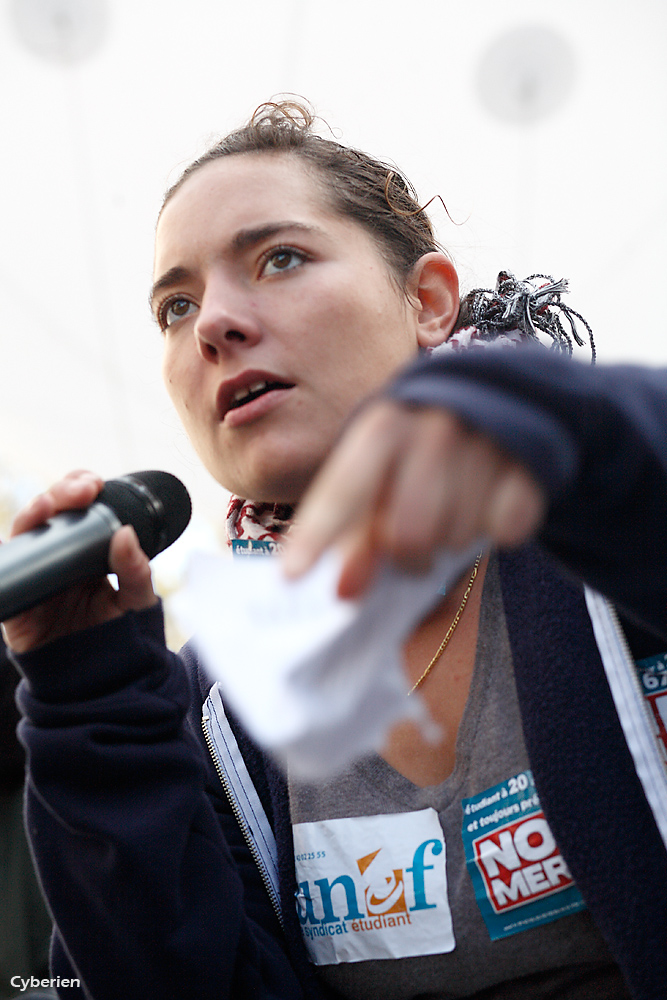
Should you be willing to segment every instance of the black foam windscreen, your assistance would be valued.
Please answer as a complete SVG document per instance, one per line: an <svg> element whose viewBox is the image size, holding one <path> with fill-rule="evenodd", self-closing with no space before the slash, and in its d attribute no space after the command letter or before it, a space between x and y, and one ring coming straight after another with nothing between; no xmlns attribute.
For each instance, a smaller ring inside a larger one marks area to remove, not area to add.
<svg viewBox="0 0 667 1000"><path fill-rule="evenodd" d="M173 543L186 528L191 516L191 501L186 488L176 476L163 471L154 470L134 473L106 482L97 500L111 508L123 524L133 524L143 551L151 558Z"/></svg>

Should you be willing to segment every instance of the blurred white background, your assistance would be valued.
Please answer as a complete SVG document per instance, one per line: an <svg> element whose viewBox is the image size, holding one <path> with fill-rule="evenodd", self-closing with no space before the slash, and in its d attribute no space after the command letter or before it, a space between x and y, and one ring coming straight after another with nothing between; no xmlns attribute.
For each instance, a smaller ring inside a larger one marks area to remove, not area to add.
<svg viewBox="0 0 667 1000"><path fill-rule="evenodd" d="M568 300L594 327L600 360L667 364L667 186L667 4L662 0L340 0L332 5L314 0L233 0L5 0L0 8L0 111L2 147L0 199L0 514L71 467L93 467L107 478L142 468L163 468L181 477L192 493L197 515L191 537L214 538L224 516L224 498L193 456L160 382L160 335L147 309L155 221L165 187L218 135L244 122L258 104L281 91L305 95L342 140L397 163L414 182L423 201L441 194L457 227L437 204L432 210L441 240L453 253L464 287L493 286L498 269L509 268L521 278L538 270L571 280Z"/></svg>

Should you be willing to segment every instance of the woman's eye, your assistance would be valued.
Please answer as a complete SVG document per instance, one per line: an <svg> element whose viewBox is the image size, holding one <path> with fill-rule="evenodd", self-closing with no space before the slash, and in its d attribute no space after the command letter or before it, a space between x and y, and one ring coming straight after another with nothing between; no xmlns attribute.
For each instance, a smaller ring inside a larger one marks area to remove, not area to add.
<svg viewBox="0 0 667 1000"><path fill-rule="evenodd" d="M277 248L269 253L266 258L262 271L263 275L270 275L295 268L304 262L305 258L304 254L289 248Z"/></svg>
<svg viewBox="0 0 667 1000"><path fill-rule="evenodd" d="M165 330L174 323L190 314L190 311L197 307L187 298L179 297L166 301L159 310L158 318L161 329Z"/></svg>

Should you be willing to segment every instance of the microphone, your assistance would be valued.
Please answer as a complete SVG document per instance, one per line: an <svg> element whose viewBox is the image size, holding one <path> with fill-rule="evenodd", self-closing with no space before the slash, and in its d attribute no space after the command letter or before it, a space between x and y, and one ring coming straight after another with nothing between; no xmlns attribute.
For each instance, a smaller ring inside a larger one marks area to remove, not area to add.
<svg viewBox="0 0 667 1000"><path fill-rule="evenodd" d="M124 524L133 525L146 556L152 558L173 543L185 530L191 515L190 497L184 485L177 477L162 471L143 471L107 481L97 498L88 508L61 512L37 528L0 545L0 622L31 608L68 587L89 578L101 577L109 574L108 553L113 534Z"/></svg>

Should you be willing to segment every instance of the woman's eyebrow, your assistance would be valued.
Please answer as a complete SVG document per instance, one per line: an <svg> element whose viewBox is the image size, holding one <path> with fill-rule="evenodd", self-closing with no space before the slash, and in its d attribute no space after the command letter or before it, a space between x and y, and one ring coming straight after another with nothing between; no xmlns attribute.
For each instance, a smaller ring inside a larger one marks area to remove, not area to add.
<svg viewBox="0 0 667 1000"><path fill-rule="evenodd" d="M294 221L281 221L256 227L240 230L233 238L231 242L231 250L237 252L242 252L265 240L283 232L295 231L307 234L320 235L324 232L318 227Z"/></svg>
<svg viewBox="0 0 667 1000"><path fill-rule="evenodd" d="M230 243L231 254L240 254L260 243L280 233L295 232L312 235L323 235L325 231L318 227L295 221L281 221L241 230L235 234ZM180 265L176 265L168 270L155 281L149 293L149 304L152 311L155 298L159 292L190 279L192 275L188 269Z"/></svg>
<svg viewBox="0 0 667 1000"><path fill-rule="evenodd" d="M152 311L156 295L161 291L188 280L191 276L189 271L185 268L181 266L174 266L168 270L155 281L151 288L149 295L149 305Z"/></svg>

